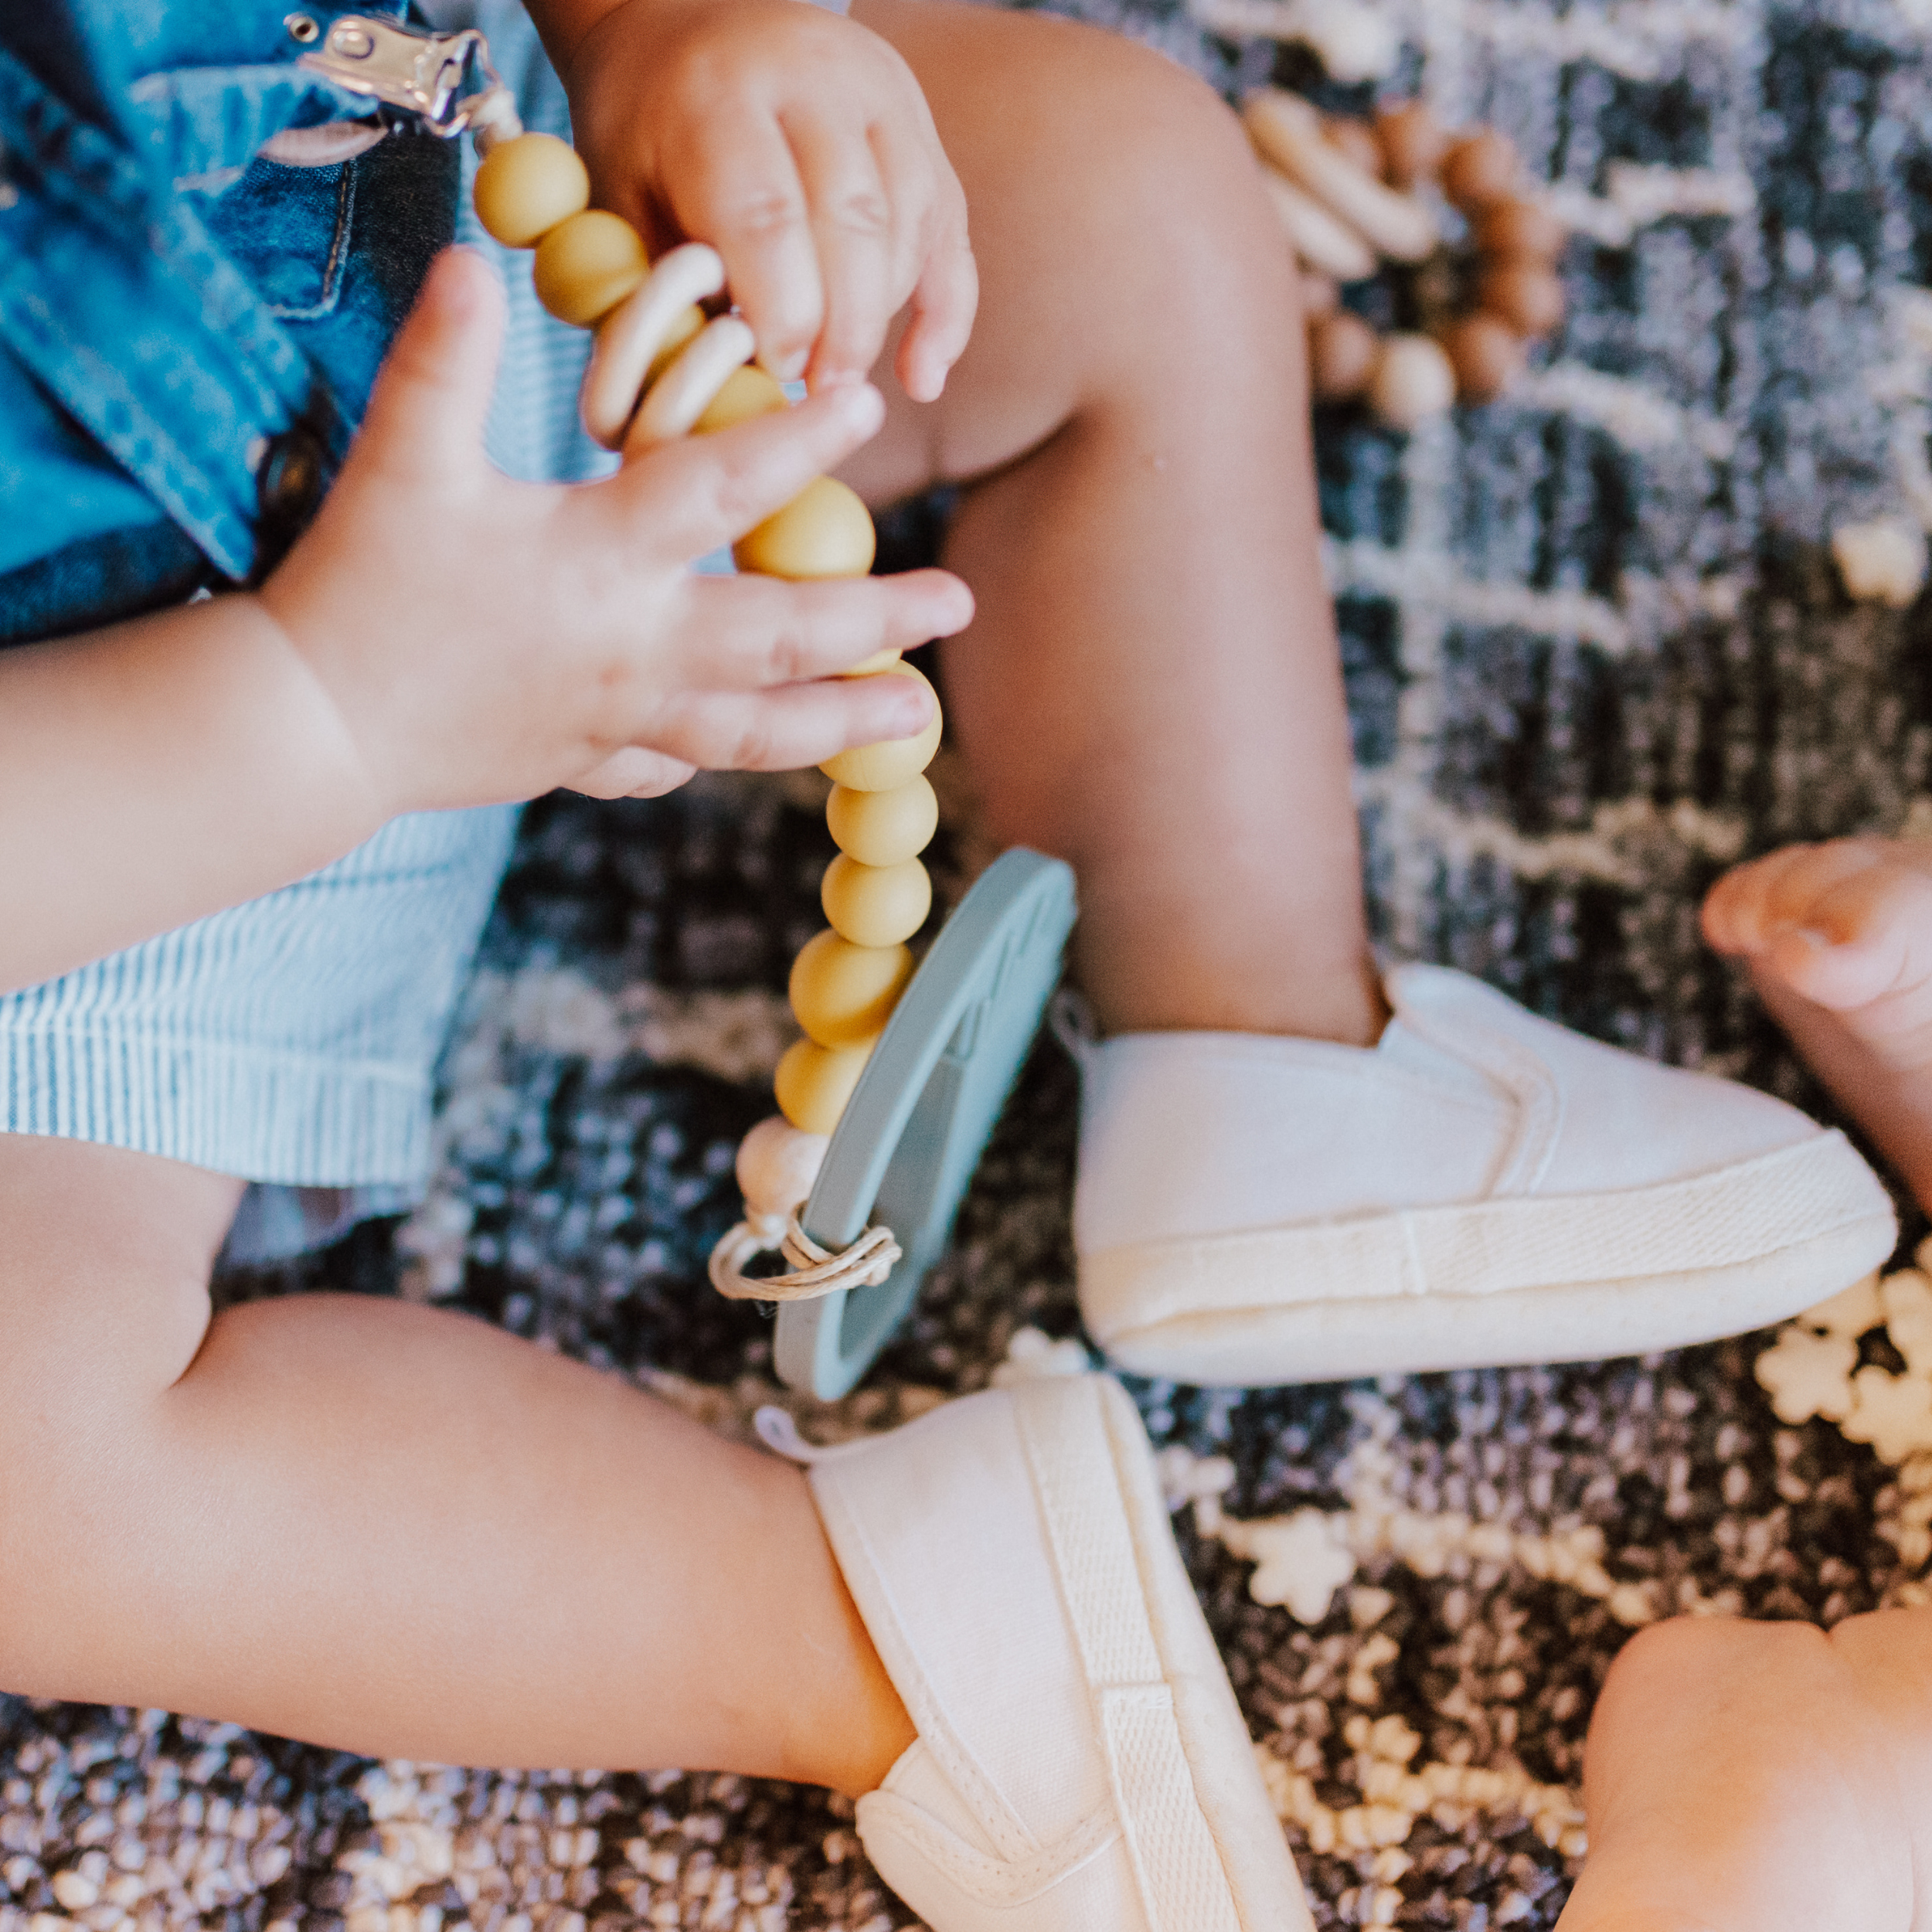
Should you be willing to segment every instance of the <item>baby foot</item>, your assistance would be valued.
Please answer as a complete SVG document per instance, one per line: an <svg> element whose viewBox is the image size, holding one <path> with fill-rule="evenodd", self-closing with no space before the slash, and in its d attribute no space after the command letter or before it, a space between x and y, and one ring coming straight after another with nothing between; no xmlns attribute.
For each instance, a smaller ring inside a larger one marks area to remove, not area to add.
<svg viewBox="0 0 1932 1932"><path fill-rule="evenodd" d="M1856 838L1785 849L1730 872L1713 888L1702 909L1706 936L1718 951L1745 959L1767 1006L1821 1077L1897 1166L1923 1202L1932 1197L1932 842Z"/></svg>
<svg viewBox="0 0 1932 1932"><path fill-rule="evenodd" d="M1890 1066L1914 1069L1932 1063L1932 842L1853 838L1787 848L1730 872L1713 888L1702 909L1706 935L1717 951L1746 957L1760 985L1774 985L1836 1017L1838 1023Z"/></svg>
<svg viewBox="0 0 1932 1932"><path fill-rule="evenodd" d="M1584 1770L1590 1848L1586 1868L1559 1922L1558 1932L1927 1932L1932 1915L1915 1876L1932 1852L1932 1612L1889 1611L1848 1621L1828 1634L1811 1625L1683 1618L1641 1633L1617 1658L1592 1718Z"/></svg>

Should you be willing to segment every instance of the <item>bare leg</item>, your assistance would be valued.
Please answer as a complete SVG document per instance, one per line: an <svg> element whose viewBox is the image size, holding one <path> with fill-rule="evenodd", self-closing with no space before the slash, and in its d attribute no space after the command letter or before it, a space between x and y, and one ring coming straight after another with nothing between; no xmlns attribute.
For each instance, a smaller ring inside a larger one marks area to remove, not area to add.
<svg viewBox="0 0 1932 1932"><path fill-rule="evenodd" d="M1827 1634L1809 1625L1681 1619L1640 1634L1617 1659L1593 1719L1585 1763L1590 1852L1558 1932L1923 1932L1932 1911L1932 1614L1893 1611L1851 1619Z"/></svg>
<svg viewBox="0 0 1932 1932"><path fill-rule="evenodd" d="M937 406L914 408L884 376L894 416L846 474L875 502L945 480L968 483L945 559L975 589L979 616L944 660L949 709L995 836L1063 855L1079 871L1083 920L1076 943L1082 979L1107 1029L1231 1029L1372 1041L1383 1017L1366 950L1347 723L1328 599L1321 577L1294 269L1236 123L1206 89L1156 54L1075 24L927 0L858 0L855 15L894 42L918 74L968 197L983 294L974 338Z"/></svg>
<svg viewBox="0 0 1932 1932"><path fill-rule="evenodd" d="M481 1764L718 1768L870 1790L913 1736L833 1563L801 1476L775 1460L726 1443L634 1389L461 1316L379 1300L324 1295L243 1306L209 1321L207 1272L237 1197L232 1180L149 1157L61 1141L0 1136L0 1686L32 1695L162 1706L369 1753Z"/></svg>

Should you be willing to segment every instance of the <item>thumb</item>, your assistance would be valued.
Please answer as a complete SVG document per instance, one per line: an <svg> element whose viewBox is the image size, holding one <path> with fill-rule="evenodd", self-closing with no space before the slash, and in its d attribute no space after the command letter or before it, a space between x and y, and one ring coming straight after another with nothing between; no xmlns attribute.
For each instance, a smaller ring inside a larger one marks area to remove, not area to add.
<svg viewBox="0 0 1932 1932"><path fill-rule="evenodd" d="M451 247L434 261L411 313L392 343L371 395L356 447L359 456L400 480L444 482L478 462L504 330L505 301L500 281L486 262L472 249Z"/></svg>

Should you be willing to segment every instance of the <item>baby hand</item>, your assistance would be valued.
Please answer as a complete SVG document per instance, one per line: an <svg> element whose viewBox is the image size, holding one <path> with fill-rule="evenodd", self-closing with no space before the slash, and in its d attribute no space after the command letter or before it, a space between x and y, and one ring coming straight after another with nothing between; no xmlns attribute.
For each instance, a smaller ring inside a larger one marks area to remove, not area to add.
<svg viewBox="0 0 1932 1932"><path fill-rule="evenodd" d="M376 815L528 798L562 784L613 794L668 789L699 767L792 768L818 762L848 746L913 734L928 721L930 699L910 680L833 676L869 655L963 629L972 608L965 587L943 572L807 583L692 576L690 561L743 533L863 443L882 420L878 393L858 384L721 433L652 449L604 483L569 488L509 481L485 459L481 440L502 321L502 290L478 257L457 249L439 259L380 376L356 444L315 525L262 590L261 601L304 662L315 696L310 726L342 742Z"/></svg>
<svg viewBox="0 0 1932 1932"><path fill-rule="evenodd" d="M1732 870L1711 889L1703 907L1704 932L1717 951L1745 958L1767 993L1785 993L1832 1013L1842 1027L1888 1065L1900 1070L1932 1063L1932 844L1861 837L1787 848Z"/></svg>
<svg viewBox="0 0 1932 1932"><path fill-rule="evenodd" d="M978 296L964 196L913 72L885 39L855 23L798 0L620 0L563 59L577 140L592 172L595 199L638 224L654 256L685 239L707 241L723 255L733 296L756 334L760 362L781 379L803 376L812 389L865 377L879 357L893 318L910 302L912 315L896 359L900 382L915 401L934 399L968 340Z"/></svg>

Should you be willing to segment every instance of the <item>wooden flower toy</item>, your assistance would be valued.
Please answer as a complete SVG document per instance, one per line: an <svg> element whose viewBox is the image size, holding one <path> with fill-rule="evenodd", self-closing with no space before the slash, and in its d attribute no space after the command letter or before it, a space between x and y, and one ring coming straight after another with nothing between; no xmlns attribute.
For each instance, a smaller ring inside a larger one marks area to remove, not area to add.
<svg viewBox="0 0 1932 1932"><path fill-rule="evenodd" d="M896 1263L910 1253L910 1280L869 1310L855 1341L823 1315L780 1325L780 1372L824 1396L842 1393L869 1359L944 1242L960 1196L1050 992L1073 910L1070 875L1034 854L1009 854L974 889L957 931L935 945L922 972L920 1011L901 1029L864 1124L842 1141L837 1130L915 976L910 941L928 919L934 890L920 856L937 828L937 798L923 773L937 750L942 729L936 700L932 722L917 736L846 750L820 767L835 781L825 815L838 854L825 871L820 896L829 926L801 950L790 974L789 998L804 1036L781 1058L774 1081L780 1111L747 1134L736 1159L747 1216L713 1250L710 1277L726 1295L792 1306L885 1287ZM569 144L495 115L479 129L474 206L485 230L507 247L534 249L533 286L553 315L596 332L580 399L585 428L604 447L628 452L789 406L781 385L753 365L753 332L739 316L706 311L725 291L722 258L700 243L676 247L652 264L635 230L617 215L590 207L587 171ZM876 533L863 502L837 479L821 477L733 546L740 569L791 580L862 577L873 563ZM822 1245L801 1220L832 1149L850 1141L849 1158L835 1178L840 1226ZM853 1202L895 1190L903 1240L887 1226L850 1227ZM845 675L925 679L895 651L884 651ZM749 1271L774 1247L790 1266L783 1275ZM1000 997L1003 1024L975 1016Z"/></svg>
<svg viewBox="0 0 1932 1932"><path fill-rule="evenodd" d="M1391 426L1409 428L1460 400L1480 403L1499 396L1523 366L1527 345L1552 332L1563 320L1565 297L1556 267L1569 237L1562 223L1526 190L1517 151L1503 134L1486 127L1451 136L1419 100L1383 109L1371 124L1324 117L1306 100L1280 89L1260 88L1247 97L1243 117L1283 223L1302 267L1311 386L1321 401L1364 400ZM1379 336L1366 320L1339 305L1339 287L1376 274L1388 262L1418 268L1438 258L1444 239L1436 214L1417 189L1431 182L1465 220L1478 258L1472 305L1458 308L1422 283L1428 327Z"/></svg>

